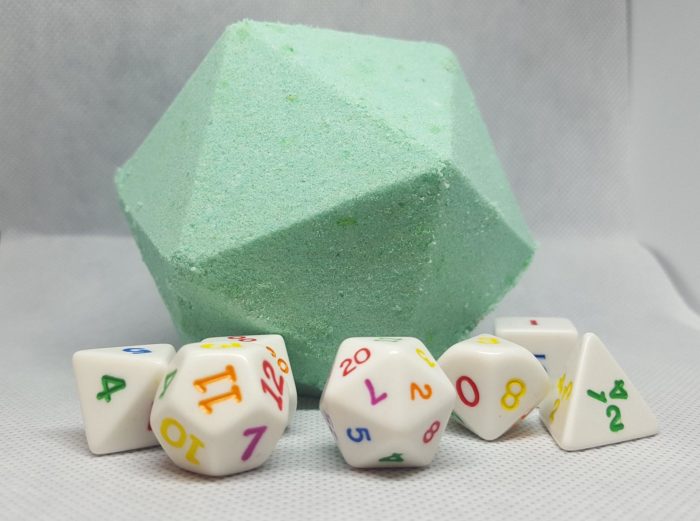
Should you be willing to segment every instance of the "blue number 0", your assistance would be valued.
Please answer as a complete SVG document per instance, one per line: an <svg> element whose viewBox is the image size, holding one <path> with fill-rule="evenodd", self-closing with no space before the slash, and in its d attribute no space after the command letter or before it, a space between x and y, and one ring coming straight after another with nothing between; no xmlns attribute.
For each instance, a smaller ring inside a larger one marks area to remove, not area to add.
<svg viewBox="0 0 700 521"><path fill-rule="evenodd" d="M366 441L371 441L370 431L366 428L359 428L355 429L357 433L356 437L353 436L351 427L346 430L348 438L352 441L358 443L366 439Z"/></svg>
<svg viewBox="0 0 700 521"><path fill-rule="evenodd" d="M124 348L123 351L128 353L135 354L140 354L151 353L152 351L144 347L130 347L128 348Z"/></svg>

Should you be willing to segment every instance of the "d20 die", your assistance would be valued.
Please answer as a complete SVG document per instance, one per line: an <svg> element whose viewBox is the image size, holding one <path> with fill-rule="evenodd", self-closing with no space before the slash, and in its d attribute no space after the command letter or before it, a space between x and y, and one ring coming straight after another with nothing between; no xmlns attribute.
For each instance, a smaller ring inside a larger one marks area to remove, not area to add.
<svg viewBox="0 0 700 521"><path fill-rule="evenodd" d="M557 382L540 406L540 418L558 445L565 450L580 450L655 435L658 431L658 424L653 413L637 390L598 337L590 332L582 337L580 344L566 365Z"/></svg>
<svg viewBox="0 0 700 521"><path fill-rule="evenodd" d="M202 474L217 476L239 473L259 466L269 458L287 423L289 403L285 380L280 370L273 365L267 352L256 345L228 341L190 344L182 347L168 368L158 389L151 414L151 424L158 440L172 461L181 468Z"/></svg>
<svg viewBox="0 0 700 521"><path fill-rule="evenodd" d="M297 385L304 394L320 395L334 357L331 348L358 331L403 331L442 347L454 343L509 291L529 264L535 247L501 166L473 94L454 54L442 46L290 25L243 21L227 29L146 139L117 175L117 190L132 231L181 337L193 342L215 331L237 331L249 325L282 333L293 360Z"/></svg>
<svg viewBox="0 0 700 521"><path fill-rule="evenodd" d="M520 419L528 414L546 395L549 385L549 380L543 367L529 351L518 345L492 335L481 335L452 345L439 359L439 364L455 387L458 397L454 412L464 426L485 440L494 440L503 434Z"/></svg>
<svg viewBox="0 0 700 521"><path fill-rule="evenodd" d="M73 366L77 384L89 450L96 454L104 454L158 445L148 423L155 392L169 362L175 353L173 346L165 344L146 345L92 349L77 351L73 356Z"/></svg>
<svg viewBox="0 0 700 521"><path fill-rule="evenodd" d="M578 331L571 321L565 318L551 317L497 317L494 324L496 336L510 341L524 347L533 353L547 371L551 381L556 380L560 375L569 356L578 343Z"/></svg>
<svg viewBox="0 0 700 521"><path fill-rule="evenodd" d="M346 462L353 467L422 466L430 464L438 449L439 442L455 402L455 393L450 383L424 345L418 339L406 337L356 337L344 340L339 347L331 373L323 392L320 403L321 412L328 423Z"/></svg>
<svg viewBox="0 0 700 521"><path fill-rule="evenodd" d="M295 412L297 408L298 399L296 387L284 339L281 335L260 335L240 336L214 337L204 339L201 343L214 342L232 342L249 344L253 343L261 346L267 351L268 355L272 358L273 364L277 366L285 380L285 390L289 396L289 406L288 410L289 416L288 424L291 424Z"/></svg>

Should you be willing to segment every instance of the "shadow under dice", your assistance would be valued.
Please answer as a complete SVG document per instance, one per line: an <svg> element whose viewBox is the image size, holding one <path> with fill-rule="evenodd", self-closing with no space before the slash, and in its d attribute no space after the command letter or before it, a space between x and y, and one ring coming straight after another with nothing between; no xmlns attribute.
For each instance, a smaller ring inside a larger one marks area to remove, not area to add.
<svg viewBox="0 0 700 521"><path fill-rule="evenodd" d="M501 338L489 335L481 335L452 345L439 359L439 364L455 387L458 397L454 411L456 416L465 427L483 439L493 440L501 436L519 420L524 417L545 398L549 385L549 380L546 372L536 358L526 349Z"/></svg>
<svg viewBox="0 0 700 521"><path fill-rule="evenodd" d="M367 468L405 466L428 466L438 450L439 442L455 402L454 389L425 346L418 339L405 337L359 337L346 339L339 347L332 370L321 397L320 408L335 438L345 460L350 466Z"/></svg>
<svg viewBox="0 0 700 521"><path fill-rule="evenodd" d="M90 349L78 351L73 356L73 366L78 388L89 450L96 454L105 454L153 446L159 444L150 429L149 418L155 392L168 364L175 353L173 346L166 344Z"/></svg>
<svg viewBox="0 0 700 521"><path fill-rule="evenodd" d="M284 339L281 335L251 335L247 336L239 335L240 336L213 337L202 340L201 344L210 343L229 343L234 347L244 345L258 345L265 349L271 360L273 366L277 367L285 380L285 391L289 396L289 406L288 410L289 414L288 424L291 424L294 414L297 409L298 397L291 366Z"/></svg>
<svg viewBox="0 0 700 521"><path fill-rule="evenodd" d="M289 401L281 371L270 360L265 350L253 345L230 346L230 342L206 342L186 345L178 352L158 388L151 415L151 425L158 440L172 461L181 468L202 474L220 476L242 472L260 466L268 459L287 424Z"/></svg>

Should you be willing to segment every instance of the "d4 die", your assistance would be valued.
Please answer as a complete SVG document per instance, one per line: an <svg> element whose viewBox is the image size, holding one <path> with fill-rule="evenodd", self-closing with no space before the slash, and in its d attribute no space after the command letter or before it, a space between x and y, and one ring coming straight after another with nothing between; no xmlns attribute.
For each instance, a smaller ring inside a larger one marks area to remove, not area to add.
<svg viewBox="0 0 700 521"><path fill-rule="evenodd" d="M658 424L654 415L638 391L597 336L590 332L583 336L579 345L572 355L548 396L540 405L540 418L558 445L565 450L580 450L655 435L658 431Z"/></svg>

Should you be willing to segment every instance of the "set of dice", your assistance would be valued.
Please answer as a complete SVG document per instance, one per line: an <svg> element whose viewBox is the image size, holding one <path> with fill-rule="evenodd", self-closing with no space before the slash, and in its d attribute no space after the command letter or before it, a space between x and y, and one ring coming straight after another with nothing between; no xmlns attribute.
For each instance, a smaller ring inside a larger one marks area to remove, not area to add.
<svg viewBox="0 0 700 521"><path fill-rule="evenodd" d="M590 333L580 337L572 324L563 318L497 318L495 335L482 335L455 344L436 361L420 340L406 337L367 337L346 339L340 346L320 402L321 411L347 464L357 467L425 466L431 463L451 414L465 427L485 440L495 440L539 405L541 419L558 444L565 450L576 450L648 436L659 431L653 414L599 339ZM297 395L284 340L280 335L214 337L182 347L178 352L166 344L82 350L73 357L89 449L96 455L160 445L175 464L193 472L221 476L249 470L266 462L296 410Z"/></svg>

